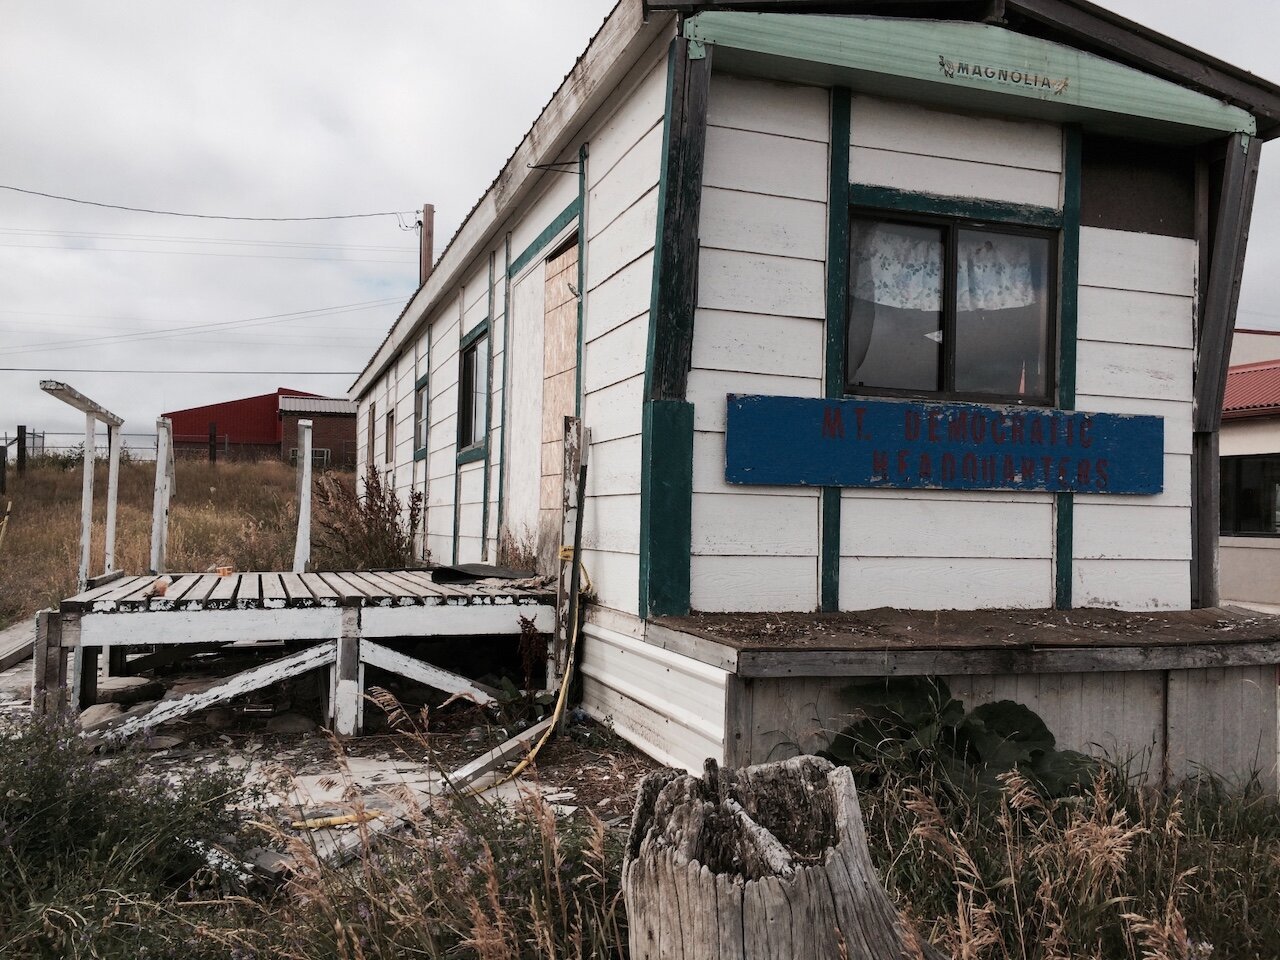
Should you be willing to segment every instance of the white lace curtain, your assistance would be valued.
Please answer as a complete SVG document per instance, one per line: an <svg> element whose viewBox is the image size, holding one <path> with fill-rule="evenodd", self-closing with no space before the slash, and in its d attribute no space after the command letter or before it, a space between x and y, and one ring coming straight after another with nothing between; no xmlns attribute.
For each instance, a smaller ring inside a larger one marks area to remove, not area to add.
<svg viewBox="0 0 1280 960"><path fill-rule="evenodd" d="M852 245L855 298L894 308L934 312L942 310L944 249L940 234L934 228L887 224L856 225ZM995 310L1029 306L1041 298L1033 267L1031 244L1017 236L997 236L960 230L958 244L957 307L958 311Z"/></svg>

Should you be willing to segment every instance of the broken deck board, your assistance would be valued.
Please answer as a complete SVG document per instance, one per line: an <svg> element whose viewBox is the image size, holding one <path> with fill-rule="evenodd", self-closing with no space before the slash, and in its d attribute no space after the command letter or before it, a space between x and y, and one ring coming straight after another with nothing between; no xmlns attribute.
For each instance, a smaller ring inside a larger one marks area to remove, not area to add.
<svg viewBox="0 0 1280 960"><path fill-rule="evenodd" d="M0 632L0 670L5 670L31 657L34 648L36 628L33 620L24 620Z"/></svg>

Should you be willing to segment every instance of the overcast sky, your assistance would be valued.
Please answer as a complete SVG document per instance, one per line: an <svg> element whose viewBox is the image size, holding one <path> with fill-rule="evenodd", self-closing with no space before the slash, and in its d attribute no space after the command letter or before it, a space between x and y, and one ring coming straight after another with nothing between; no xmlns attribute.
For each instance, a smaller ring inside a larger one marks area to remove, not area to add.
<svg viewBox="0 0 1280 960"><path fill-rule="evenodd" d="M228 2L224 0L0 0L0 184L129 206L248 217L289 217L404 210L435 202L437 253L499 169L608 11L613 0L487 0L465 3L430 0ZM126 432L150 433L160 412L289 387L342 396L417 284L416 233L401 230L395 218L280 224L184 219L100 209L0 191L0 367L280 371L251 376L0 372L0 435L22 423L52 432L82 430L80 415L38 391L40 378L63 379L127 419ZM1247 69L1280 81L1272 42L1280 17L1272 0L1108 0L1112 9ZM1264 153L1239 324L1280 329L1280 148L1268 146Z"/></svg>

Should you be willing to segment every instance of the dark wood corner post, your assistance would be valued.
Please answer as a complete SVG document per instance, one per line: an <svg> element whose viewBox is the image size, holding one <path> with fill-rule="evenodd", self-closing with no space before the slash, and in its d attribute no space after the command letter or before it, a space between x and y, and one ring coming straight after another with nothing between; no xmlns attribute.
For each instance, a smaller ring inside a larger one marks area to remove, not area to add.
<svg viewBox="0 0 1280 960"><path fill-rule="evenodd" d="M699 221L712 48L679 36L672 42L669 59L668 84L646 375L642 439L642 509L640 543L640 615L686 614L690 608L690 570L692 491L693 405L685 398L691 361L698 265Z"/></svg>
<svg viewBox="0 0 1280 960"><path fill-rule="evenodd" d="M1192 604L1196 607L1212 607L1220 603L1218 554L1219 538L1219 428L1260 157L1261 141L1256 137L1238 133L1228 137L1221 161L1220 189L1214 190L1213 177L1204 173L1197 177L1198 194L1197 239L1201 249L1201 263L1207 263L1207 276L1201 279L1202 298L1196 336L1192 469L1193 477L1192 520ZM1208 170L1216 172L1218 162L1208 164Z"/></svg>

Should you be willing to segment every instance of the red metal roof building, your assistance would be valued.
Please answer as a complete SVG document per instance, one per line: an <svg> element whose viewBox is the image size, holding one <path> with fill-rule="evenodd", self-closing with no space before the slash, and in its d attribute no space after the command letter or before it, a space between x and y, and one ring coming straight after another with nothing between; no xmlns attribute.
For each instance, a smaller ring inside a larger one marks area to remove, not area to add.
<svg viewBox="0 0 1280 960"><path fill-rule="evenodd" d="M233 457L251 459L280 456L283 427L279 414L280 397L317 397L314 393L279 387L276 392L164 413L173 423L175 452L189 454L207 451L211 429L215 433L218 452Z"/></svg>
<svg viewBox="0 0 1280 960"><path fill-rule="evenodd" d="M1265 416L1280 413L1280 360L1266 360L1257 362L1232 366L1228 372L1223 411L1223 419L1236 419L1259 416Z"/></svg>

